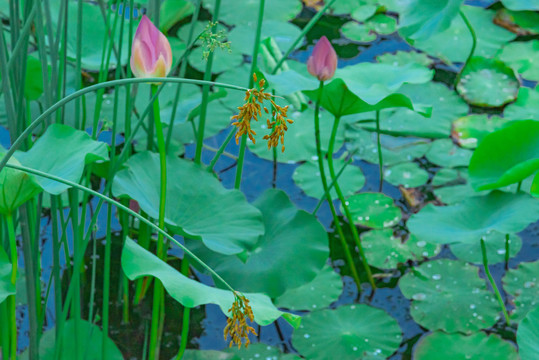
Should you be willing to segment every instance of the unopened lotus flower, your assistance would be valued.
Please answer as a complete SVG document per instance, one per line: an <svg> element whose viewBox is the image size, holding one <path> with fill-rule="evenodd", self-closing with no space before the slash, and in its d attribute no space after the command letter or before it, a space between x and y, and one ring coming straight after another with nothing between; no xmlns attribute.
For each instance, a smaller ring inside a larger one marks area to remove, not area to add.
<svg viewBox="0 0 539 360"><path fill-rule="evenodd" d="M130 61L131 68L134 76L139 78L160 77L166 77L170 70L172 65L172 53L170 43L166 37L151 21L146 15L143 15L135 34L132 46L132 55Z"/></svg>
<svg viewBox="0 0 539 360"><path fill-rule="evenodd" d="M310 74L316 77L321 81L324 81L332 78L337 67L337 54L326 36L322 36L316 44L307 63L307 67Z"/></svg>

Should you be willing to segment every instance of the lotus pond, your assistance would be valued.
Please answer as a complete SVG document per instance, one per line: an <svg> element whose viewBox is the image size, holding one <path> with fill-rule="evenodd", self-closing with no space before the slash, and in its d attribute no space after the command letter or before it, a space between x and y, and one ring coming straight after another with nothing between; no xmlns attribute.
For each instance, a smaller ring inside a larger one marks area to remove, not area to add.
<svg viewBox="0 0 539 360"><path fill-rule="evenodd" d="M539 1L529 0L323 0L3 0L0 4L0 295L0 359L300 359L539 360L539 66Z"/></svg>

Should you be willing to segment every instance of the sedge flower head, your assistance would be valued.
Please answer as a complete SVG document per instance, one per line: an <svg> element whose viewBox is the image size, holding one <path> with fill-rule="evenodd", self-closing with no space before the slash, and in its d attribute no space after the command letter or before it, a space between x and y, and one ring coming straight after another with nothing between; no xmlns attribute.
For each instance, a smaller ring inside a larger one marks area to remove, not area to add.
<svg viewBox="0 0 539 360"><path fill-rule="evenodd" d="M337 56L333 47L326 36L322 36L316 44L307 63L307 68L310 74L316 77L321 81L324 81L332 78L337 67Z"/></svg>
<svg viewBox="0 0 539 360"><path fill-rule="evenodd" d="M135 77L141 78L160 77L166 77L170 70L172 65L172 53L170 43L166 37L151 21L146 15L143 15L141 20L138 26L133 40L132 49L132 53L130 61L131 69Z"/></svg>
<svg viewBox="0 0 539 360"><path fill-rule="evenodd" d="M236 344L240 349L244 339L246 349L249 345L250 341L248 337L249 333L257 335L253 327L252 327L247 324L247 320L254 322L254 315L249 304L249 300L243 295L237 292L233 292L235 298L234 302L229 310L230 316L227 320L227 324L224 330L224 339L227 340L229 335L232 339L229 344L229 348Z"/></svg>

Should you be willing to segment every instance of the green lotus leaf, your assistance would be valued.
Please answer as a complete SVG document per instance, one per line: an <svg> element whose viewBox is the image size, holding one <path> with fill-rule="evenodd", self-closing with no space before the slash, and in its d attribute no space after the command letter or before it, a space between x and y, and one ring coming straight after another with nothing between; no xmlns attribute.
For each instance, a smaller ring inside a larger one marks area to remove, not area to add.
<svg viewBox="0 0 539 360"><path fill-rule="evenodd" d="M362 233L361 238L364 250L369 264L381 269L393 269L397 268L398 264L403 264L410 260L422 260L425 258L435 256L440 252L441 246L437 244L426 243L425 241L419 241L416 237L412 235L405 241L398 237L394 236L392 229L385 229L383 230L375 230Z"/></svg>
<svg viewBox="0 0 539 360"><path fill-rule="evenodd" d="M414 41L414 47L427 53L432 56L438 57L447 62L465 62L470 53L472 46L472 37L461 16L456 16L448 29L425 38ZM493 23L495 11L491 10L486 10L480 7L472 6L462 6L461 9L471 24L477 35L477 45L474 55L487 58L492 57L497 53L502 46L515 39L516 35L505 29ZM432 2L433 6L436 2Z"/></svg>
<svg viewBox="0 0 539 360"><path fill-rule="evenodd" d="M294 70L288 69L290 70L283 71L276 75L266 74L264 75L268 81L268 86L275 90L277 94L282 95L280 96L289 95L295 93L295 92L307 89L318 89L319 83L316 79L311 77L307 77L301 74Z"/></svg>
<svg viewBox="0 0 539 360"><path fill-rule="evenodd" d="M539 4L534 0L501 0L502 4L507 8L514 11L531 10L539 11Z"/></svg>
<svg viewBox="0 0 539 360"><path fill-rule="evenodd" d="M292 343L299 353L309 360L333 359L337 353L340 360L352 359L356 360L363 359L386 358L396 351L401 341L402 333L397 321L383 310L362 304L339 307L335 310L323 310L313 312L303 317L302 324L293 334Z"/></svg>
<svg viewBox="0 0 539 360"><path fill-rule="evenodd" d="M432 163L442 167L465 167L469 164L472 154L471 150L463 149L456 145L449 139L440 139L433 142L426 154L426 158Z"/></svg>
<svg viewBox="0 0 539 360"><path fill-rule="evenodd" d="M505 108L504 113L504 118L511 120L523 120L528 119L539 120L539 88L533 89L525 87L521 87L519 91L517 99L514 103L510 104Z"/></svg>
<svg viewBox="0 0 539 360"><path fill-rule="evenodd" d="M256 16L259 10L259 1L255 1L239 2L235 0L223 0L220 5L219 20L223 21L229 25L249 25L254 32L256 25ZM274 20L283 21L288 21L292 19L301 11L302 7L301 2L291 2L288 0L274 0L265 2L264 15L264 21ZM212 14L214 10L215 3L210 1L203 4Z"/></svg>
<svg viewBox="0 0 539 360"><path fill-rule="evenodd" d="M79 181L83 173L85 164L92 163L99 160L108 160L108 146L104 143L93 140L86 132L74 129L66 125L58 124L53 124L48 127L46 131L35 143L29 151L25 152L17 151L15 154L16 159L24 166L57 176L61 178L75 182ZM69 186L58 182L41 177L36 177L35 180L44 190L52 194L57 195L66 190Z"/></svg>
<svg viewBox="0 0 539 360"><path fill-rule="evenodd" d="M307 161L296 169L293 175L293 180L308 196L319 199L324 195L324 190L321 179L318 162L314 161ZM345 197L351 196L362 188L365 183L365 178L360 168L357 166L350 164L344 170L338 179L338 183ZM343 159L334 159L334 165L336 174L340 170L345 163ZM328 185L332 182L329 170L329 166L325 160L324 163L325 173ZM338 198L335 188L330 189L330 196L334 199Z"/></svg>
<svg viewBox="0 0 539 360"><path fill-rule="evenodd" d="M256 243L258 238L264 231L260 212L246 201L244 196L239 190L228 190L211 174L192 162L171 156L167 160L167 183L165 219L166 224L177 233L201 240L212 250L226 254L240 253ZM159 154L144 152L132 156L125 164L126 168L118 172L114 179L112 190L115 196L121 197L126 196L138 201L142 210L151 217L157 219L159 214L160 184Z"/></svg>
<svg viewBox="0 0 539 360"><path fill-rule="evenodd" d="M517 96L520 84L513 70L504 63L498 60L474 56L461 71L456 88L459 94L471 105L483 107L500 107L515 100Z"/></svg>
<svg viewBox="0 0 539 360"><path fill-rule="evenodd" d="M279 190L269 189L253 203L262 213L265 229L264 235L259 237L256 243L248 247L245 252L237 256L226 256L213 253L196 242L188 242L189 247L220 275L235 288L242 291L257 292L262 292L274 298L283 294L286 290L296 288L312 281L324 266L329 255L328 240L327 234L323 227L313 215L302 210L298 210L285 193Z"/></svg>
<svg viewBox="0 0 539 360"><path fill-rule="evenodd" d="M407 225L411 233L415 235L421 240L434 243L447 244L459 243L474 244L479 242L481 238L491 231L497 231L504 234L518 233L531 223L536 221L539 216L539 201L529 195L522 192L514 194L497 191L493 191L487 195L471 197L457 204L448 206L436 206L429 204L416 214L412 215L408 221Z"/></svg>
<svg viewBox="0 0 539 360"><path fill-rule="evenodd" d="M497 116L488 117L486 114L475 114L473 115L465 116L453 121L452 137L461 147L469 149L475 149L482 140L490 133L500 129L509 121L507 119Z"/></svg>
<svg viewBox="0 0 539 360"><path fill-rule="evenodd" d="M503 50L498 56L499 59L507 64L526 79L535 81L539 80L539 72L536 65L539 61L539 40L532 40L527 42L516 42L507 44L503 49Z"/></svg>
<svg viewBox="0 0 539 360"><path fill-rule="evenodd" d="M8 296L15 295L16 291L15 287L11 281L12 265L6 253L2 247L0 247L0 303L2 303Z"/></svg>
<svg viewBox="0 0 539 360"><path fill-rule="evenodd" d="M355 224L374 229L380 229L394 226L400 221L402 216L400 208L394 205L393 199L381 193L362 193L358 194L355 194L347 198L346 202Z"/></svg>
<svg viewBox="0 0 539 360"><path fill-rule="evenodd" d="M429 175L424 169L420 168L418 164L414 162L410 162L406 163L402 163L391 167L384 170L384 179L391 184L396 186L401 185L407 188L419 187L420 186L426 184L429 179Z"/></svg>
<svg viewBox="0 0 539 360"><path fill-rule="evenodd" d="M184 276L178 271L128 238L125 243L122 253L121 263L124 273L131 281L146 276L152 276L160 280L170 296L184 306L190 308L206 304L217 304L225 314L229 314L228 310L234 301L234 294L230 291L211 287ZM262 326L270 324L281 316L293 324L300 320L298 316L279 311L272 303L268 296L261 294L245 293L244 295L250 300L255 322Z"/></svg>
<svg viewBox="0 0 539 360"><path fill-rule="evenodd" d="M363 22L375 15L378 8L375 4L368 4L368 0L366 4L361 4L359 7L351 1L352 9L344 13L350 13L350 16L355 20L359 22ZM329 8L334 9L339 6L339 3L346 3L348 0L343 0L345 1L336 2ZM352 6L356 5L356 7Z"/></svg>
<svg viewBox="0 0 539 360"><path fill-rule="evenodd" d="M434 138L444 138L450 136L452 121L468 113L468 106L464 101L444 84L434 82L430 82L425 84L405 84L399 89L399 93L405 95L411 99L414 104L423 104L428 106L432 106L432 113L429 119L408 109L400 108L402 109L382 110L380 120L380 128L383 133L394 135L411 136ZM363 126L367 129L375 131L375 124L370 123Z"/></svg>
<svg viewBox="0 0 539 360"><path fill-rule="evenodd" d="M455 169L447 168L441 168L435 175L432 180L431 184L434 186L438 186L443 185L447 183L457 181L459 178L459 171Z"/></svg>
<svg viewBox="0 0 539 360"><path fill-rule="evenodd" d="M77 359L77 354L87 360L98 360L103 358L103 352L102 348L103 342L103 334L100 327L83 319L79 320L80 327L76 328L76 323L74 319L69 319L64 324L62 339L60 350L60 355L58 359L63 360ZM39 348L40 359L45 360L51 360L55 359L56 334L55 327L43 333L41 338ZM124 360L123 355L113 341L109 337L105 341L105 352L107 359L114 360ZM22 359L27 358L27 351L21 355Z"/></svg>
<svg viewBox="0 0 539 360"><path fill-rule="evenodd" d="M436 331L421 338L416 345L414 351L414 359L419 360L464 360L468 359L481 360L518 360L519 357L515 348L512 344L504 340L495 334L488 335L482 332L475 333L468 336L461 334L448 334L438 331Z"/></svg>
<svg viewBox="0 0 539 360"><path fill-rule="evenodd" d="M494 231L485 235L485 247L486 247L488 263L493 264L505 261L506 247L506 235L495 231ZM483 260L481 246L479 242L475 243L463 244L452 244L450 248L453 254L460 260L477 264L482 264ZM522 247L522 239L517 235L511 234L508 242L509 244L509 250L510 257L516 256Z"/></svg>
<svg viewBox="0 0 539 360"><path fill-rule="evenodd" d="M212 66L212 73L219 73L239 67L243 61L243 55L238 51L234 51L231 46L231 49L215 49L213 52L214 56ZM192 67L201 72L205 71L207 61L204 59L203 52L207 50L203 47L198 47L192 51L188 58L189 63Z"/></svg>
<svg viewBox="0 0 539 360"><path fill-rule="evenodd" d="M429 141L425 139L409 137L398 137L381 134L381 141L383 161L385 166L390 166L410 161L414 159L423 157L431 145ZM369 162L374 164L378 164L379 160L377 142L377 133L364 130L361 124L347 124L345 135L345 144L348 150L353 153L355 158Z"/></svg>
<svg viewBox="0 0 539 360"><path fill-rule="evenodd" d="M449 28L454 18L458 15L463 0L443 0L431 1L409 0L405 9L400 15L399 20L399 32L406 38L413 40L419 40L428 38L435 34L445 30Z"/></svg>
<svg viewBox="0 0 539 360"><path fill-rule="evenodd" d="M539 197L539 172L534 176L533 181L530 190L530 192L533 196L538 197Z"/></svg>
<svg viewBox="0 0 539 360"><path fill-rule="evenodd" d="M226 349L225 352L232 354L236 357L232 359L243 360L269 359L273 360L298 359L294 357L288 358L288 356L295 356L291 354L282 354L278 348L261 343L256 343L251 345L247 348L243 347L239 349L235 348Z"/></svg>
<svg viewBox="0 0 539 360"><path fill-rule="evenodd" d="M311 311L328 307L332 303L337 301L343 290L343 285L341 277L334 271L332 267L326 265L314 279L310 282L294 289L289 289L275 300L275 304L280 308L295 310L309 310Z"/></svg>
<svg viewBox="0 0 539 360"><path fill-rule="evenodd" d="M354 21L350 21L342 26L341 30L344 35L351 40L361 42L369 42L375 40L378 34L385 35L393 33L397 30L397 23L395 18L382 14L377 14L364 21L361 24ZM376 12L376 7L374 7L374 8Z"/></svg>
<svg viewBox="0 0 539 360"><path fill-rule="evenodd" d="M194 10L194 5L190 1L186 0L167 0L161 3L159 14L159 28L163 33L167 33L175 24L179 22L183 19L193 14Z"/></svg>
<svg viewBox="0 0 539 360"><path fill-rule="evenodd" d="M261 39L264 40L265 38L272 37L280 48L285 50L289 48L300 34L301 33L301 29L291 23L285 21L267 20L264 19L261 30ZM227 40L231 42L231 47L234 51L238 51L247 55L252 55L256 32L249 25L238 25L231 30Z"/></svg>
<svg viewBox="0 0 539 360"><path fill-rule="evenodd" d="M533 309L537 306L537 299L539 299L539 283L538 279L539 269L539 261L533 262L521 262L516 269L509 269L506 273L502 280L504 290L510 295L512 296L511 302L514 304L515 308L511 313L511 318L516 321L520 321Z"/></svg>
<svg viewBox="0 0 539 360"><path fill-rule="evenodd" d="M40 60L32 56L27 57L26 71L24 92L25 96L28 100L35 100L39 98L43 92L43 72L41 62Z"/></svg>
<svg viewBox="0 0 539 360"><path fill-rule="evenodd" d="M537 360L539 359L539 306L536 306L533 310L529 311L527 315L519 325L517 332L517 341L519 348L519 353L522 359Z"/></svg>
<svg viewBox="0 0 539 360"><path fill-rule="evenodd" d="M470 182L476 190L494 189L522 181L536 172L539 168L539 122L529 120L516 122L485 137L472 156L469 168Z"/></svg>
<svg viewBox="0 0 539 360"><path fill-rule="evenodd" d="M183 356L182 360L241 360L237 355L220 351L212 350L202 350L186 349ZM257 345L254 344L249 346L251 347Z"/></svg>
<svg viewBox="0 0 539 360"><path fill-rule="evenodd" d="M371 29L364 24L360 24L354 21L350 21L345 24L340 28L344 36L352 41L366 43L374 41L378 37L375 33L371 31Z"/></svg>
<svg viewBox="0 0 539 360"><path fill-rule="evenodd" d="M425 67L429 67L433 64L433 60L429 58L426 54L415 51L398 51L394 53L387 53L377 56L376 58L379 63L383 63L388 64L395 66L402 66L411 63L415 63L421 65Z"/></svg>
<svg viewBox="0 0 539 360"><path fill-rule="evenodd" d="M503 8L497 11L496 18L495 20L502 24L507 25L515 31L520 35L537 35L539 32L539 13L535 11L514 11Z"/></svg>
<svg viewBox="0 0 539 360"><path fill-rule="evenodd" d="M422 326L430 330L442 330L449 333L457 332L472 333L478 330L491 327L499 318L499 306L493 294L488 291L485 281L479 277L478 268L460 261L441 259L427 262L415 268L400 279L399 286L404 296L412 300L410 312L414 320Z"/></svg>
<svg viewBox="0 0 539 360"><path fill-rule="evenodd" d="M0 173L0 213L7 215L11 213L24 203L29 200L42 191L42 190L35 178L29 174L15 169L5 168ZM11 157L8 162L10 164L21 165L15 157ZM0 156L3 157L5 150L0 147Z"/></svg>
<svg viewBox="0 0 539 360"><path fill-rule="evenodd" d="M434 193L439 200L445 204L450 205L459 203L466 199L470 197L482 195L486 195L489 191L477 192L473 189L469 183L464 184L448 186L445 186L434 190Z"/></svg>

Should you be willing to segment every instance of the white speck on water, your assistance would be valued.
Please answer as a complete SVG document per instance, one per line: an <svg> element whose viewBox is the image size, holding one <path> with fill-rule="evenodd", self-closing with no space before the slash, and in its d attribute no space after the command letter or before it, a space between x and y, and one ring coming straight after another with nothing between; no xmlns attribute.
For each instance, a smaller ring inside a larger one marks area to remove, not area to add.
<svg viewBox="0 0 539 360"><path fill-rule="evenodd" d="M503 255L507 252L506 251L505 249L498 249L497 252L497 254L502 255Z"/></svg>
<svg viewBox="0 0 539 360"><path fill-rule="evenodd" d="M475 309L476 307L476 305L474 304L470 304L470 309Z"/></svg>
<svg viewBox="0 0 539 360"><path fill-rule="evenodd" d="M420 301L425 299L426 297L427 296L423 293L416 293L418 294L414 294L412 297L413 300L418 300Z"/></svg>
<svg viewBox="0 0 539 360"><path fill-rule="evenodd" d="M306 339L310 338L310 335L308 334L304 334L304 338L306 338Z"/></svg>
<svg viewBox="0 0 539 360"><path fill-rule="evenodd" d="M424 241L418 241L417 244L418 247L424 247L426 246L426 242Z"/></svg>
<svg viewBox="0 0 539 360"><path fill-rule="evenodd" d="M375 200L374 202L375 204L379 204L379 200Z"/></svg>
<svg viewBox="0 0 539 360"><path fill-rule="evenodd" d="M524 285L525 288L530 288L535 287L535 283L534 282L528 281L529 282L525 282Z"/></svg>
<svg viewBox="0 0 539 360"><path fill-rule="evenodd" d="M434 274L433 276L432 274L432 279L436 280L440 280L441 279L441 275L439 274Z"/></svg>
<svg viewBox="0 0 539 360"><path fill-rule="evenodd" d="M318 160L318 156L314 155L311 157L311 160L316 161Z"/></svg>
<svg viewBox="0 0 539 360"><path fill-rule="evenodd" d="M358 348L354 346L352 349L353 351L357 351L358 349Z"/></svg>

